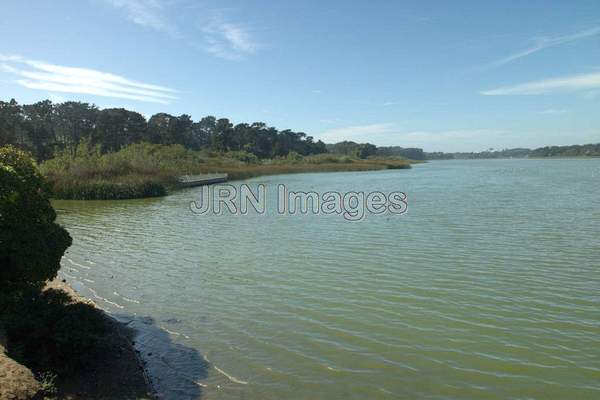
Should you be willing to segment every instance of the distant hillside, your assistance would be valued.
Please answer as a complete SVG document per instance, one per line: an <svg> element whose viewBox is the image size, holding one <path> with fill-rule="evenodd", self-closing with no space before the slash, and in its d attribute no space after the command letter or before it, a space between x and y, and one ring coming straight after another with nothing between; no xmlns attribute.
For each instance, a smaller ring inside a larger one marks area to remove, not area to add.
<svg viewBox="0 0 600 400"><path fill-rule="evenodd" d="M427 160L458 159L482 159L505 158L533 158L556 157L600 157L600 143L593 144L562 146L549 146L538 148L533 150L524 148L519 148L499 150L491 150L480 152L456 152L452 153L436 152L432 152L424 153Z"/></svg>

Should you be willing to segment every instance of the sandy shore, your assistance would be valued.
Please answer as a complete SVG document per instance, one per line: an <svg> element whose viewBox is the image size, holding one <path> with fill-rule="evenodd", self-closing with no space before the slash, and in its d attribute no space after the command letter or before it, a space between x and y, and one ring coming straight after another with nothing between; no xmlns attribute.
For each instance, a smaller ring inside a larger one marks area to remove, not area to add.
<svg viewBox="0 0 600 400"><path fill-rule="evenodd" d="M113 399L118 400L153 399L152 390L141 360L138 356L133 346L134 331L106 314L110 328L107 334L102 340L102 353L94 357L92 361L87 367L76 374L57 381L58 399L88 400ZM47 288L60 289L68 293L77 301L83 302L94 305L92 301L81 296L65 282L56 279L48 284Z"/></svg>

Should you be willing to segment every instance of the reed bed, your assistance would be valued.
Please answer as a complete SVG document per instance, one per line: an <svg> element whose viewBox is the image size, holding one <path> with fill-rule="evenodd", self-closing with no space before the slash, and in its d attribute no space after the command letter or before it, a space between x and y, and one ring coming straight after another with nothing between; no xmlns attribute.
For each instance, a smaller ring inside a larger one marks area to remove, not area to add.
<svg viewBox="0 0 600 400"><path fill-rule="evenodd" d="M286 157L264 160L260 160L248 152L215 153L188 150L179 145L165 145L142 143L129 145L116 152L102 154L99 149L83 142L74 154L61 153L41 165L41 170L52 185L54 197L62 199L108 199L112 200L162 196L179 187L177 178L182 175L190 175L208 173L227 173L230 180L241 180L263 175L269 175L310 172L368 171L373 170L411 168L410 161L402 159L388 157L363 159L352 158L344 155L326 154L307 156L291 153Z"/></svg>

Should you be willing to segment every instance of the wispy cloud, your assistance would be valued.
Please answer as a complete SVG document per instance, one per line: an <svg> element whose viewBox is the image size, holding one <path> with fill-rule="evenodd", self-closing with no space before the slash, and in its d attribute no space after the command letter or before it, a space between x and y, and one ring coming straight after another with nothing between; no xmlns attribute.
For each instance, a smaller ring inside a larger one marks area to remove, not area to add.
<svg viewBox="0 0 600 400"><path fill-rule="evenodd" d="M0 55L0 69L6 73L17 76L14 82L29 89L43 90L51 92L84 94L166 104L176 99L176 91L170 88L136 81L117 75L92 69L62 66L41 61L30 60L20 56L10 55Z"/></svg>
<svg viewBox="0 0 600 400"><path fill-rule="evenodd" d="M571 34L559 36L552 36L540 37L532 39L533 44L530 47L488 64L488 67L495 67L507 64L538 52L544 49L595 36L600 34L600 26L576 32Z"/></svg>
<svg viewBox="0 0 600 400"><path fill-rule="evenodd" d="M246 55L250 55L255 53L261 47L255 40L249 30L244 26L240 24L228 21L219 16L216 16L209 19L201 28L205 36L204 38L206 45L202 47L208 52L218 57L231 60L237 60L242 58Z"/></svg>
<svg viewBox="0 0 600 400"><path fill-rule="evenodd" d="M543 80L529 82L512 86L508 86L480 92L483 95L493 96L496 95L531 95L548 93L553 92L565 92L572 91L596 89L600 88L600 71L594 73L582 74Z"/></svg>
<svg viewBox="0 0 600 400"><path fill-rule="evenodd" d="M539 114L549 115L556 114L563 114L567 112L567 111L568 110L564 109L548 108L550 109L545 109L539 112Z"/></svg>
<svg viewBox="0 0 600 400"><path fill-rule="evenodd" d="M220 58L231 60L237 60L256 53L261 47L249 29L243 23L233 22L225 17L222 12L206 9L204 4L192 4L185 7L188 12L192 10L211 17L204 17L200 25L194 27L195 31L186 30L181 21L181 15L177 18L170 8L173 2L168 2L164 0L103 0L107 3L124 12L127 18L134 23L147 28L166 33L175 38L184 40L193 47L198 48ZM199 29L201 36L201 41L197 39ZM172 17L168 17L170 10Z"/></svg>
<svg viewBox="0 0 600 400"><path fill-rule="evenodd" d="M179 31L175 25L166 18L164 6L162 2L158 0L104 0L109 4L124 11L128 19L137 24L148 28L163 32L176 37L179 36Z"/></svg>

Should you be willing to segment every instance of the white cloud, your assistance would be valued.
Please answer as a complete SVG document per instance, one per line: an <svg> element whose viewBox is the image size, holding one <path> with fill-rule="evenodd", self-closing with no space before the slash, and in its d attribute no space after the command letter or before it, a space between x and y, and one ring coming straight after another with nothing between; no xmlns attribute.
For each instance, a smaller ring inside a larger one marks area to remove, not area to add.
<svg viewBox="0 0 600 400"><path fill-rule="evenodd" d="M567 110L566 109L562 109L548 108L550 109L546 109L539 112L539 114L547 114L545 115L554 114L563 114L567 112Z"/></svg>
<svg viewBox="0 0 600 400"><path fill-rule="evenodd" d="M243 56L256 53L260 46L254 39L251 34L244 26L224 20L222 17L212 17L201 29L205 35L204 39L206 43L204 50L218 57L226 59L235 60L243 58Z"/></svg>
<svg viewBox="0 0 600 400"><path fill-rule="evenodd" d="M181 6L178 11L179 18L168 18L169 6L174 3L163 0L103 0L107 3L124 12L129 20L141 26L165 33L177 39L184 39L192 46L200 49L220 58L231 60L239 60L245 56L255 54L261 46L254 38L250 31L242 24L229 21L218 12L207 10L203 4L192 4L185 7L186 11L192 10L203 9L204 13L213 16L205 19L198 29L202 32L202 44L199 45L193 37L197 36L197 32L184 32L184 29L180 29L181 21Z"/></svg>
<svg viewBox="0 0 600 400"><path fill-rule="evenodd" d="M595 36L600 34L600 26L580 31L568 35L549 37L541 37L533 39L533 45L528 48L493 62L487 66L494 67L504 65L535 53L550 47L552 47L590 37Z"/></svg>
<svg viewBox="0 0 600 400"><path fill-rule="evenodd" d="M176 26L173 24L166 18L163 4L158 0L105 0L106 2L119 9L124 10L128 19L139 25L159 31L167 33L173 36L179 36L179 32Z"/></svg>
<svg viewBox="0 0 600 400"><path fill-rule="evenodd" d="M531 95L555 92L563 92L594 89L600 88L600 71L593 73L583 74L529 82L512 86L508 86L480 92L481 94L490 96L497 95Z"/></svg>
<svg viewBox="0 0 600 400"><path fill-rule="evenodd" d="M165 87L136 81L117 75L92 69L62 66L34 60L29 60L19 56L8 56L0 55L2 70L18 77L14 82L26 88L61 93L74 93L126 99L165 104L177 99L175 90Z"/></svg>

